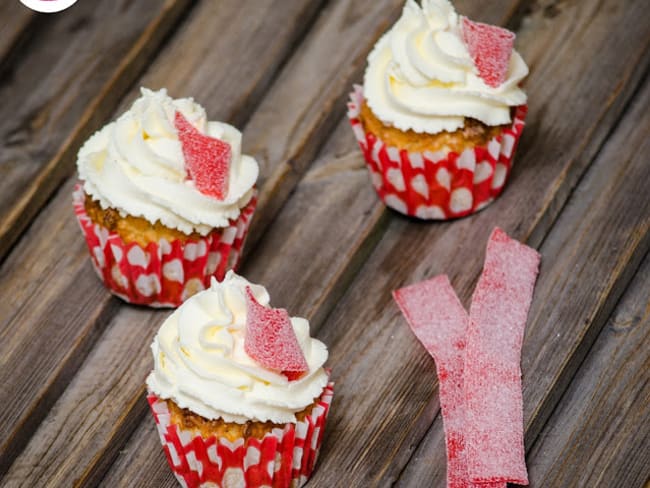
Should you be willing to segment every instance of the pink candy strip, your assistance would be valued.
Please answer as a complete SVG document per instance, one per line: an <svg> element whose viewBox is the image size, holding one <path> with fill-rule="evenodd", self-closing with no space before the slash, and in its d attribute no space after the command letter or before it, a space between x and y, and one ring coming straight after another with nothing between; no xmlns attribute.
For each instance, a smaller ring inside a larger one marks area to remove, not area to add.
<svg viewBox="0 0 650 488"><path fill-rule="evenodd" d="M502 230L497 228L493 232L488 242L484 268L473 295L470 310L470 323L467 338L464 384L466 405L466 449L470 479L476 483L508 482L526 485L528 481L525 459L523 431L523 406L520 361L524 330L539 266L540 256L536 251L507 236Z"/></svg>
<svg viewBox="0 0 650 488"><path fill-rule="evenodd" d="M446 275L441 276L394 291L393 296L415 334L435 360L439 381L439 395L445 433L447 457L447 487L452 488L475 488L469 479L465 447L465 397L463 388L465 341L469 320L467 313L459 301ZM505 483L478 485L482 488L505 488Z"/></svg>

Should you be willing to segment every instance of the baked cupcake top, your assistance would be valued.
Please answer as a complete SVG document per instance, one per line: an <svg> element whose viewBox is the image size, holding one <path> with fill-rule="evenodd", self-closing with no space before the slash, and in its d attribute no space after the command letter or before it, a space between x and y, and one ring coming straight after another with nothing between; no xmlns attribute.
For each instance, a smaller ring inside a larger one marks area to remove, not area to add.
<svg viewBox="0 0 650 488"><path fill-rule="evenodd" d="M401 18L377 43L368 58L368 64L364 78L364 94L371 110L384 123L404 131L411 130L420 133L451 132L463 127L465 117L476 119L487 125L494 126L511 122L510 108L526 103L526 96L519 86L520 81L528 74L528 68L519 54L511 48L515 35L501 28L473 22L458 15L448 0L422 0L421 8L414 0L407 0Z"/></svg>
<svg viewBox="0 0 650 488"><path fill-rule="evenodd" d="M222 419L227 422L268 421L279 424L296 422L296 414L314 402L328 382L328 373L322 368L328 356L326 345L309 336L309 324L306 319L288 316L284 310L269 308L269 295L264 287L252 284L230 270L222 282L213 281L210 288L191 297L165 320L151 346L154 358L154 368L147 380L148 388L161 398L173 400L179 407L188 409L206 419ZM288 330L281 331L283 317Z"/></svg>
<svg viewBox="0 0 650 488"><path fill-rule="evenodd" d="M158 222L187 234L194 232L205 235L214 228L227 226L229 219L235 219L252 197L259 170L258 165L254 158L241 154L241 133L231 125L220 122L208 121L205 110L191 98L173 99L168 96L166 90L152 91L142 87L140 96L126 112L90 137L78 153L77 165L80 177L84 182L84 191L104 207L118 210L122 216L129 215L145 218L152 223Z"/></svg>

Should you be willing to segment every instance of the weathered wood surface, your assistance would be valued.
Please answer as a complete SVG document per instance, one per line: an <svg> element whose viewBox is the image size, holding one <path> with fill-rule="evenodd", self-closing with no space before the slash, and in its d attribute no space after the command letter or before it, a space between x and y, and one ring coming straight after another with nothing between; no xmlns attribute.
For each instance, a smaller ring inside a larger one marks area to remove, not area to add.
<svg viewBox="0 0 650 488"><path fill-rule="evenodd" d="M190 0L143 0L125 5L114 2L80 2L63 15L40 15L39 29L18 51L4 68L4 82L0 86L0 223L0 262L29 222L73 168L76 153L80 145L104 120L107 113L113 109L129 85L189 4Z"/></svg>
<svg viewBox="0 0 650 488"><path fill-rule="evenodd" d="M529 453L529 467L531 486L545 487L552 486L643 486L650 478L650 451L648 447L650 440L647 424L650 414L650 305L650 258L646 257L629 288L619 303L554 413L545 426Z"/></svg>
<svg viewBox="0 0 650 488"><path fill-rule="evenodd" d="M311 319L312 329L329 344L338 393L313 486L388 484L398 479L405 486L431 485L444 478L444 457L439 458L441 441L433 364L408 331L389 297L393 288L439 272L448 272L461 297L467 299L481 266L484 241L495 223L560 261L549 269L574 301L561 302L556 280L540 278L538 292L560 304L551 319L544 314L546 304L535 302L524 358L524 382L547 357L539 387L526 389L527 446L532 445L555 405L569 396L581 361L648 248L648 205L639 189L648 176L639 152L612 169L613 150L630 137L644 142L639 106L647 109L647 97L634 96L632 116L626 106L648 68L648 18L641 1L572 3L503 1L483 5L469 0L455 3L460 12L518 29L518 44L533 71L527 84L532 109L511 184L498 202L475 217L448 224L418 223L389 212L377 201L347 125L344 102L352 81L359 81L368 48L398 14L402 1L319 2L267 0L258 2L199 2L186 16L145 71L125 96L121 91L111 106L102 106L91 129L101 126L119 101L119 111L132 101L138 86L167 87L174 96L193 95L212 116L244 125L244 148L262 161L261 203L242 273L270 287L274 304ZM151 366L148 345L166 313L125 306L104 291L91 269L69 205L73 176L45 207L0 268L0 398L8 398L11 412L0 428L5 464L16 458L0 484L28 486L46 479L59 486L175 486L144 403L142 383ZM550 326L557 327L569 319L572 343L543 343ZM558 459L575 441L569 437L562 443L544 442L546 460ZM610 229L637 229L629 240L618 241L606 233ZM610 458L608 476L628 467L622 455ZM631 483L646 476L638 463L629 468ZM610 198L616 187L633 193L630 198ZM590 412L591 402L582 397L571 402ZM582 277L603 277L581 290ZM638 433L634 445L644 445L648 430ZM580 278L571 278L571 268L578 266ZM608 198L618 203L611 208L601 204ZM548 425L568 419L554 415ZM592 63L595 52L607 62Z"/></svg>
<svg viewBox="0 0 650 488"><path fill-rule="evenodd" d="M11 53L17 49L21 42L25 42L29 36L31 30L30 26L37 16L36 14L22 5L18 2L4 2L0 7L0 18L2 21L0 24L0 76L4 67L8 61L7 59Z"/></svg>

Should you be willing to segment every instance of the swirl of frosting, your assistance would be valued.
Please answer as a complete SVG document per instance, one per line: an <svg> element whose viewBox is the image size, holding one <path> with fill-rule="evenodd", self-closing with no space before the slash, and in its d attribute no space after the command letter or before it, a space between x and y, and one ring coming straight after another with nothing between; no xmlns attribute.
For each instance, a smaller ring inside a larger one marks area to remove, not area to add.
<svg viewBox="0 0 650 488"><path fill-rule="evenodd" d="M437 133L443 131L454 131L464 126L464 117L470 117L492 126L511 122L510 107L526 103L526 94L518 87L519 83L528 73L528 68L519 54L513 50L505 83L495 88L488 86L480 77L461 35L460 18L448 0L422 0L422 8L413 0L407 0L401 18L377 43L368 58L368 64L364 78L364 94L371 110L383 122L404 131L411 130L420 133Z"/></svg>
<svg viewBox="0 0 650 488"><path fill-rule="evenodd" d="M209 419L221 418L227 422L268 421L281 424L296 421L296 413L305 409L321 394L328 381L328 375L322 367L328 356L326 345L309 336L309 323L305 318L291 317L292 325L310 370L297 381L290 381L282 374L262 367L246 354L244 347L246 316L245 290L248 285L260 305L269 306L269 295L264 287L250 283L230 270L221 284L214 279L210 288L193 296L181 305L162 325L152 344L155 367L147 379L147 386L159 397L173 400L177 405Z"/></svg>
<svg viewBox="0 0 650 488"><path fill-rule="evenodd" d="M156 92L142 88L141 95L123 115L91 136L78 153L77 165L80 177L84 182L84 191L100 202L101 207L116 209L123 215L142 217L151 222L159 221L164 225L188 234L195 232L205 235L214 228L228 226L228 220L238 218L241 209L251 199L259 168L254 158L241 154L241 133L229 124L207 121L205 110L190 98L173 100L164 89ZM174 123L175 111L179 111L201 132L229 143L232 151L228 192L225 200L217 200L198 191L186 172L182 150Z"/></svg>

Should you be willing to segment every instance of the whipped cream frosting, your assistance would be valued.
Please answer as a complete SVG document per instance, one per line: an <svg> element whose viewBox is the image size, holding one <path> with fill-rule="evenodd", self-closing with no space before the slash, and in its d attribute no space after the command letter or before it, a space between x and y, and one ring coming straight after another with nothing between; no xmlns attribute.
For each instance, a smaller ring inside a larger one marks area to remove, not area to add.
<svg viewBox="0 0 650 488"><path fill-rule="evenodd" d="M368 64L364 78L364 94L371 110L382 122L404 131L411 130L420 133L437 133L443 131L454 131L464 126L464 117L471 117L491 126L511 123L510 107L526 103L526 95L519 87L519 83L528 73L528 68L519 54L513 50L505 82L496 88L490 87L481 79L462 38L461 19L448 0L422 0L422 8L413 0L407 0L401 18L377 43L368 58Z"/></svg>
<svg viewBox="0 0 650 488"><path fill-rule="evenodd" d="M222 282L213 279L211 287L193 296L181 305L162 325L151 346L154 358L154 368L147 380L148 388L161 398L173 400L177 405L209 419L222 419L227 422L268 421L281 424L297 422L295 414L314 402L328 382L328 375L322 367L328 356L326 345L309 336L309 323L305 318L291 317L292 325L310 370L297 381L288 381L284 375L262 367L244 352L246 316L245 290L248 285L257 301L264 306L269 306L269 295L264 287L252 284L230 270Z"/></svg>
<svg viewBox="0 0 650 488"><path fill-rule="evenodd" d="M259 170L258 165L254 158L241 154L241 132L227 123L208 121L205 110L191 98L173 99L168 96L166 90L154 91L142 88L141 95L125 113L90 137L78 153L77 165L80 177L84 182L84 190L104 207L117 209L121 214L142 217L151 222L159 221L164 225L188 234L195 232L205 235L214 228L227 226L229 219L238 218L241 209L252 197ZM232 151L228 192L225 200L218 200L199 191L186 173L181 145L174 124L175 111L180 111L201 133L218 138L230 144Z"/></svg>

